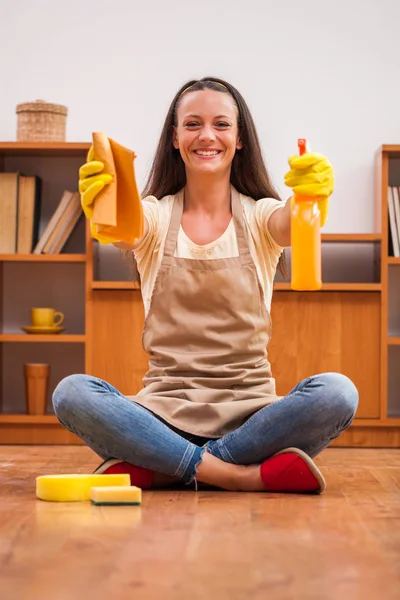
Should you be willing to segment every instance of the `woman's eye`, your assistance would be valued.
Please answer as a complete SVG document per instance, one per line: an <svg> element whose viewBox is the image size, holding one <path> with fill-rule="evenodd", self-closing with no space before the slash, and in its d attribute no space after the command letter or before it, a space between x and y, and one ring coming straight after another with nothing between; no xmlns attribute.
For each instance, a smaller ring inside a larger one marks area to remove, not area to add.
<svg viewBox="0 0 400 600"><path fill-rule="evenodd" d="M186 122L186 127L194 127L200 125L196 122L188 122L187 124Z"/></svg>
<svg viewBox="0 0 400 600"><path fill-rule="evenodd" d="M229 123L223 122L218 122L217 125L220 128L229 127Z"/></svg>

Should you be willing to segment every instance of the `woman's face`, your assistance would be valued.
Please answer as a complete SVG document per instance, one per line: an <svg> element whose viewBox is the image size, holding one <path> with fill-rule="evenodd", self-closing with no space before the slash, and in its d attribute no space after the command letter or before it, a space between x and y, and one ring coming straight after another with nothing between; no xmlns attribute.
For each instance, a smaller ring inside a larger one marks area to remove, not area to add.
<svg viewBox="0 0 400 600"><path fill-rule="evenodd" d="M177 125L174 129L173 140L174 147L179 150L187 170L193 173L217 173L230 172L231 164L236 151L242 147L238 134L237 111L233 98L230 94L209 90L187 92L183 97L177 111Z"/></svg>

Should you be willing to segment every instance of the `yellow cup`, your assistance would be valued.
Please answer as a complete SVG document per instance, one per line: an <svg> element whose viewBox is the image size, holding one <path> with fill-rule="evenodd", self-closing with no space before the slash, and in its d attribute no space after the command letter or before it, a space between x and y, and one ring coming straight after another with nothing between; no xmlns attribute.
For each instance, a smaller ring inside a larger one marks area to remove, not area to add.
<svg viewBox="0 0 400 600"><path fill-rule="evenodd" d="M33 326L38 327L56 327L62 324L64 320L64 314L61 312L55 311L55 309L49 308L31 308L31 321Z"/></svg>

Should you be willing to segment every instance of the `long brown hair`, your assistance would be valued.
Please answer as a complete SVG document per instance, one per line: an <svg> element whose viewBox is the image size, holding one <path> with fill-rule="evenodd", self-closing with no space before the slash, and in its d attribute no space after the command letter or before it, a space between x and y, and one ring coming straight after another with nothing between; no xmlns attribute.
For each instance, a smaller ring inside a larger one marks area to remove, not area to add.
<svg viewBox="0 0 400 600"><path fill-rule="evenodd" d="M185 166L178 149L173 147L173 127L177 125L177 111L183 96L189 92L206 90L207 89L231 95L238 110L238 130L243 149L236 152L232 163L230 181L238 192L257 200L268 197L280 200L279 196L272 183L263 158L260 144L254 121L245 100L236 88L224 80L213 77L206 77L200 80L190 80L181 87L176 94L169 108L160 137L154 159L142 195L144 197L151 195L159 199L165 196L178 193L186 184L186 175ZM286 274L284 253L282 254L278 266L283 275Z"/></svg>

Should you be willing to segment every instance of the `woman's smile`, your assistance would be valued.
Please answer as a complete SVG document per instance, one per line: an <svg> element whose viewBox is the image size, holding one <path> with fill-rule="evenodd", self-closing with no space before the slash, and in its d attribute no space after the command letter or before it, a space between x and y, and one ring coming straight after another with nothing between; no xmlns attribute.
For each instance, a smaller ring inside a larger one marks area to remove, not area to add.
<svg viewBox="0 0 400 600"><path fill-rule="evenodd" d="M199 158L205 160L203 159L209 160L214 158L218 156L223 151L216 149L197 149L199 150L194 150L194 152Z"/></svg>

